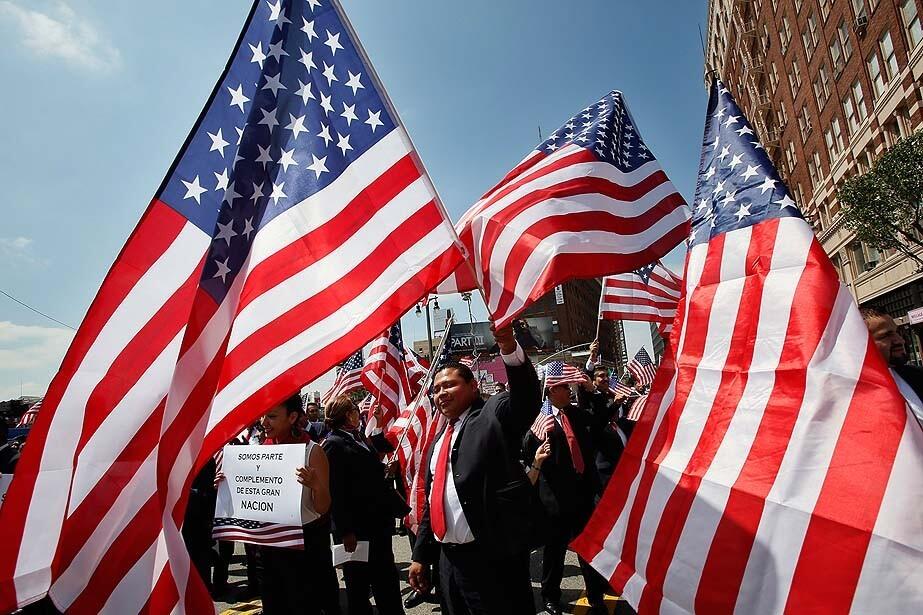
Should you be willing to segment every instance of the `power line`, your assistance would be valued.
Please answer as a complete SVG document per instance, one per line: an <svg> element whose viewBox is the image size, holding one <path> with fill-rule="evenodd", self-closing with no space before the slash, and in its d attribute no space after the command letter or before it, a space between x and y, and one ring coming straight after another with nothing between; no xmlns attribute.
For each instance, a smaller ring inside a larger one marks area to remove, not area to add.
<svg viewBox="0 0 923 615"><path fill-rule="evenodd" d="M0 290L0 294L2 294L13 301L42 316L71 330L76 330L75 328L61 321L56 319L9 294L1 289Z"/></svg>

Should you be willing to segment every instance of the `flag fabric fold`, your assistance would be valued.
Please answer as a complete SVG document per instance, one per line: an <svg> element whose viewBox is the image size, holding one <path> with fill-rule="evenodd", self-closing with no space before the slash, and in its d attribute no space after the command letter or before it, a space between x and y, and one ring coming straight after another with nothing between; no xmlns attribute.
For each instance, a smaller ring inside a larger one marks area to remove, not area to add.
<svg viewBox="0 0 923 615"><path fill-rule="evenodd" d="M626 450L586 530L571 544L641 613L911 613L923 609L923 429L912 419L853 301L727 88L718 81L711 90L684 286L671 343Z"/></svg>
<svg viewBox="0 0 923 615"><path fill-rule="evenodd" d="M671 331L682 286L682 279L658 261L633 271L603 278L598 319L656 322L662 335L668 335Z"/></svg>
<svg viewBox="0 0 923 615"><path fill-rule="evenodd" d="M508 325L526 306L567 280L627 272L661 258L688 236L690 210L645 144L620 92L614 91L578 113L529 154L462 216L455 226L470 258L437 288L439 292L460 292L482 287L490 314L499 328Z"/></svg>
<svg viewBox="0 0 923 615"><path fill-rule="evenodd" d="M0 514L0 611L8 611L48 594L59 609L74 613L123 612L207 612L213 608L210 596L191 566L179 531L192 479L211 454L264 411L325 372L394 321L463 261L463 251L407 134L336 0L255 2L226 67L158 192L106 277L48 391Z"/></svg>

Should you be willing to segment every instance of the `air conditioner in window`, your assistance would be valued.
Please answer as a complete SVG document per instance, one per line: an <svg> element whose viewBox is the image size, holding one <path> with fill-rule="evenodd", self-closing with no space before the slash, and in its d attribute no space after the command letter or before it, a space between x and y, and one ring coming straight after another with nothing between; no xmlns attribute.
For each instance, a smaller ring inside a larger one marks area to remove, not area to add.
<svg viewBox="0 0 923 615"><path fill-rule="evenodd" d="M854 23L854 29L860 36L864 34L867 29L868 25L868 15L862 14L857 16Z"/></svg>

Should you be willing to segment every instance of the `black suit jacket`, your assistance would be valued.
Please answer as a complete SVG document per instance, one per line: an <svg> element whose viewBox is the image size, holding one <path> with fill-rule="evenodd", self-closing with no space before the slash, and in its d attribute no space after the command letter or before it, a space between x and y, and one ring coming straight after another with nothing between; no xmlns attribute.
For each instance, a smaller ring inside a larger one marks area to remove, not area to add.
<svg viewBox="0 0 923 615"><path fill-rule="evenodd" d="M615 403L610 394L598 392L590 393L581 388L578 391L578 405L592 415L592 442L595 449L595 463L600 479L600 492L604 489L617 465L625 446L625 442L630 435L634 424L623 415L626 409L623 403ZM630 405L633 398L624 403Z"/></svg>
<svg viewBox="0 0 923 615"><path fill-rule="evenodd" d="M600 487L600 481L595 462L594 440L598 438L602 426L588 410L572 404L562 410L573 428L584 464L584 472L578 473L575 468L564 430L555 420L555 427L547 434L551 445L550 455L542 465L537 484L538 495L548 514L553 527L559 530L572 535L581 530L592 513L595 497ZM536 451L542 443L530 430L523 439L523 460L532 463Z"/></svg>
<svg viewBox="0 0 923 615"><path fill-rule="evenodd" d="M530 529L534 515L531 485L519 460L520 441L537 415L540 405L540 385L534 368L528 360L523 366L507 367L509 390L493 396L485 402L477 400L461 425L451 452L454 482L466 519L477 542L490 553L498 557L507 557L520 554L527 550L532 537ZM439 546L433 535L430 524L429 501L432 479L429 469L435 446L431 447L425 462L427 502L424 509L413 554L414 561L434 563L438 557Z"/></svg>
<svg viewBox="0 0 923 615"><path fill-rule="evenodd" d="M893 367L894 371L905 381L923 401L923 369L910 365L902 365L904 366Z"/></svg>
<svg viewBox="0 0 923 615"><path fill-rule="evenodd" d="M334 429L327 436L322 445L329 462L331 505L330 511L334 537L339 542L344 534L353 533L360 539L367 539L389 531L393 526L393 502L385 476L385 467L373 445L371 450L366 449L348 433L339 429Z"/></svg>

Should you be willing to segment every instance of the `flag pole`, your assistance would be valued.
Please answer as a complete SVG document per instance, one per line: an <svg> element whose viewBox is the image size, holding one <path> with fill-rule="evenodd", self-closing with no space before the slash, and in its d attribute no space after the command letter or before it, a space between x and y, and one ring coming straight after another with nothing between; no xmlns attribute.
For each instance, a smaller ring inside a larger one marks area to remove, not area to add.
<svg viewBox="0 0 923 615"><path fill-rule="evenodd" d="M421 387L411 404L410 407L415 407L419 402L423 395L427 394L431 381L434 376L437 362L436 358L441 356L443 348L447 340L448 336L444 334L437 349L437 354L433 356L425 378L421 383ZM405 438L409 429L409 420L403 429L394 451L389 459L389 463L393 461ZM446 331L448 331L454 321L454 314L449 316L446 325Z"/></svg>

